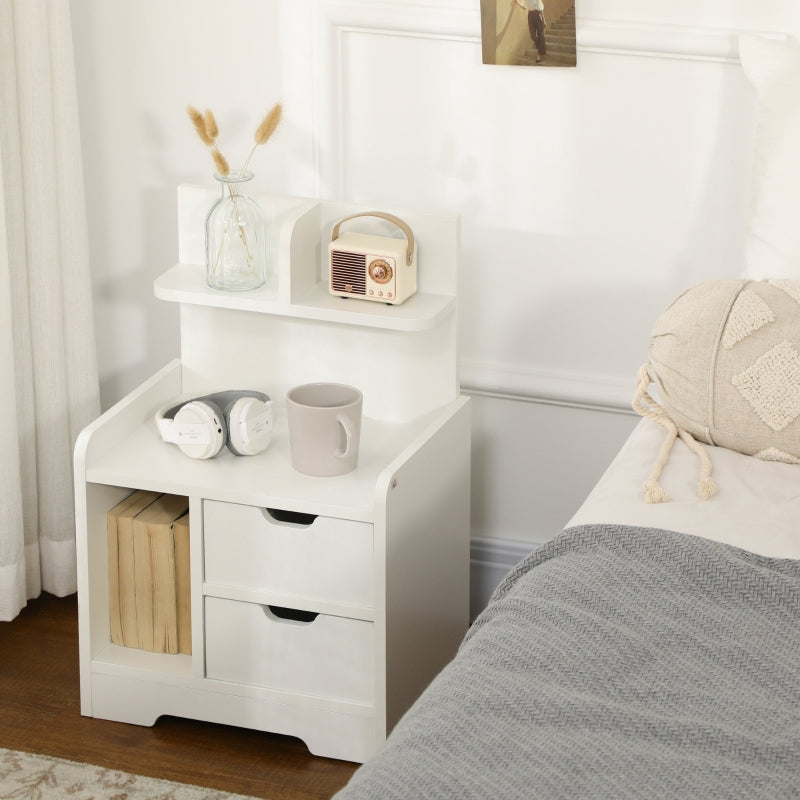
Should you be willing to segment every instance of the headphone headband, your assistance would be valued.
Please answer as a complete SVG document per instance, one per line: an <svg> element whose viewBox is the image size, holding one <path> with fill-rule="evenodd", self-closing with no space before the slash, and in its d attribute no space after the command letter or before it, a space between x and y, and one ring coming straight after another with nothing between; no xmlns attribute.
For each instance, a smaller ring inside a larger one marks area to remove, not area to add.
<svg viewBox="0 0 800 800"><path fill-rule="evenodd" d="M266 403L270 402L270 397L263 392L246 390L226 390L198 397L186 399L170 407L166 407L158 412L156 417L157 421L161 419L168 420L174 419L176 413L185 405L190 402L210 402L222 408L226 406L231 402L242 397L253 397Z"/></svg>

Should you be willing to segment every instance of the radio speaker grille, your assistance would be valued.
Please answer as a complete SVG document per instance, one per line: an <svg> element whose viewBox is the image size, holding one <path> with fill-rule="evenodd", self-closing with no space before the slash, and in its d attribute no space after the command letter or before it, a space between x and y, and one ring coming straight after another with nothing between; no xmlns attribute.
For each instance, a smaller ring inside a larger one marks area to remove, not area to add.
<svg viewBox="0 0 800 800"><path fill-rule="evenodd" d="M366 295L366 255L346 251L332 250L331 255L331 287L334 291L345 292L349 294Z"/></svg>

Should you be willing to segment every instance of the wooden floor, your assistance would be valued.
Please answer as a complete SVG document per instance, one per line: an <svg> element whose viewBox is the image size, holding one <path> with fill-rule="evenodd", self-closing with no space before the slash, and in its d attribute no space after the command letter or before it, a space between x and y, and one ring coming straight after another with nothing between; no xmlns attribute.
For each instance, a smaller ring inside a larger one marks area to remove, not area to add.
<svg viewBox="0 0 800 800"><path fill-rule="evenodd" d="M348 779L356 768L355 764L311 756L300 740L253 731L166 717L150 728L81 717L79 707L79 681L76 595L62 600L46 594L31 603L14 622L0 622L0 747L44 754L150 776L273 800L314 800L331 797Z"/></svg>

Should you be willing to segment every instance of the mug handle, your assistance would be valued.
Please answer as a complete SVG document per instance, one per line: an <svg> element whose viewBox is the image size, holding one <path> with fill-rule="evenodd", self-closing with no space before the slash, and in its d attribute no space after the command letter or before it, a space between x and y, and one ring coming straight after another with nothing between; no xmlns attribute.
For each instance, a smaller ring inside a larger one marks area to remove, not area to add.
<svg viewBox="0 0 800 800"><path fill-rule="evenodd" d="M338 422L344 430L346 440L344 449L337 449L334 454L338 458L346 458L351 454L353 447L353 433L350 418L340 414L336 416Z"/></svg>

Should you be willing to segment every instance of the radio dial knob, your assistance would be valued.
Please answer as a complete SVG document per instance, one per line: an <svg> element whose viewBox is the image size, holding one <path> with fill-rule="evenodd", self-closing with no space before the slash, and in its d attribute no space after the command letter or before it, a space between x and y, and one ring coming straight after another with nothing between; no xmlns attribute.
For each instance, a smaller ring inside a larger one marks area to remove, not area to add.
<svg viewBox="0 0 800 800"><path fill-rule="evenodd" d="M375 283L382 284L388 283L392 279L393 273L392 268L386 260L378 259L371 262L369 266L369 276Z"/></svg>

